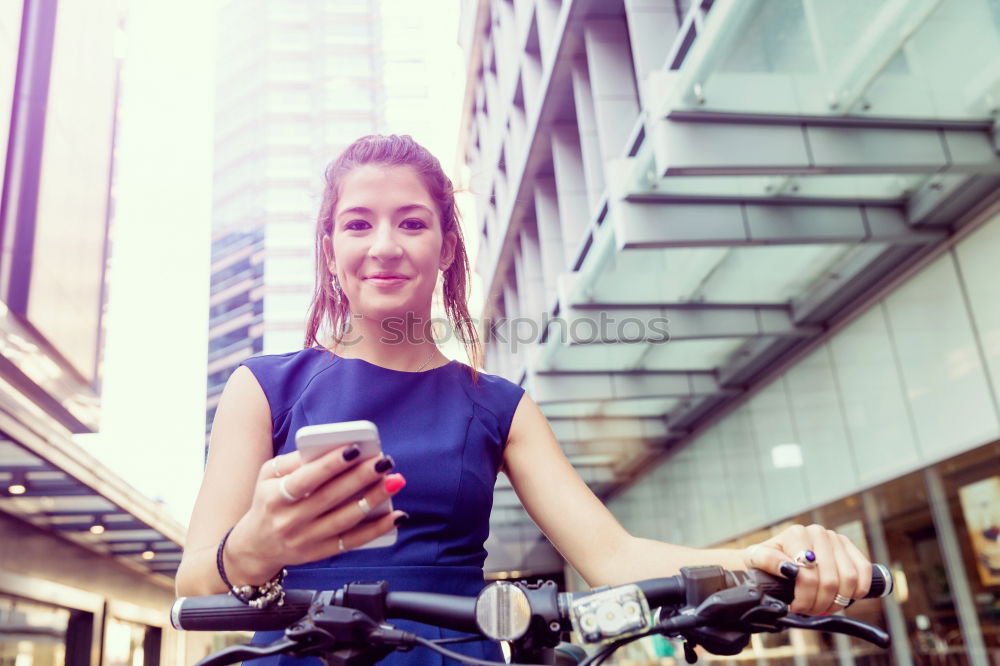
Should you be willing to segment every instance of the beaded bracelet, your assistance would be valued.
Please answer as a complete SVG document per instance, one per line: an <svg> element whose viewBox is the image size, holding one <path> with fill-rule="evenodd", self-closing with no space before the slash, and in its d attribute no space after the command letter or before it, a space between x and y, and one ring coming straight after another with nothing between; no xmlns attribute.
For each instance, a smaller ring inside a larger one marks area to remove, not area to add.
<svg viewBox="0 0 1000 666"><path fill-rule="evenodd" d="M284 568L261 586L245 585L237 587L232 584L226 574L223 559L224 547L233 529L232 526L222 537L217 550L217 569L222 580L228 589L230 594L243 603L251 607L260 609L269 607L273 605L282 606L284 602L285 594L282 584L287 572Z"/></svg>

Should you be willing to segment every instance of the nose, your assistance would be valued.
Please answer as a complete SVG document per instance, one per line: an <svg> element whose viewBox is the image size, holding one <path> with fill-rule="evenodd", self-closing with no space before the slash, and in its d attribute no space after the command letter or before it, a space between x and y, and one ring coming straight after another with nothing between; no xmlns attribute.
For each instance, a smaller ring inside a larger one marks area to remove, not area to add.
<svg viewBox="0 0 1000 666"><path fill-rule="evenodd" d="M394 230L392 224L380 224L376 227L368 253L370 257L381 260L398 258L402 253L402 248L397 241L394 235Z"/></svg>

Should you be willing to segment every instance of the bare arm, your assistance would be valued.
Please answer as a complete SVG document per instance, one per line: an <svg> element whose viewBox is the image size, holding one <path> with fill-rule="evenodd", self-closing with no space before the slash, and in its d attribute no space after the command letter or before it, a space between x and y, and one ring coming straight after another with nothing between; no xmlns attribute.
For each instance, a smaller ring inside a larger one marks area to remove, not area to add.
<svg viewBox="0 0 1000 666"><path fill-rule="evenodd" d="M270 409L259 383L247 367L241 366L233 373L222 394L212 430L210 450L204 479L194 509L182 561L176 579L176 592L182 597L226 592L215 563L219 541L230 527L234 528L227 542L223 560L227 576L234 585L260 585L285 566L324 559L361 545L393 529L403 512L397 510L371 522L362 522L366 515L352 497L363 490L370 506L378 506L396 492L382 482L389 469L376 470L380 458L362 461L344 454L353 447L346 446L304 463L297 451L272 458L272 433ZM291 501L279 490L282 483L295 500Z"/></svg>
<svg viewBox="0 0 1000 666"><path fill-rule="evenodd" d="M632 537L581 479L562 451L545 417L532 399L526 393L518 405L510 431L504 458L505 470L515 490L529 514L560 552L591 586L619 584L640 579L670 575L678 572L680 567L702 564L719 564L731 569L745 567L740 552L729 550L700 550Z"/></svg>
<svg viewBox="0 0 1000 666"><path fill-rule="evenodd" d="M240 366L232 375L224 388L213 423L205 475L193 510L182 560L176 578L177 594L181 596L218 593L226 590L216 570L216 549L224 533L246 513L250 506L256 480L263 464L272 457L271 409L261 388L248 367Z"/></svg>
<svg viewBox="0 0 1000 666"><path fill-rule="evenodd" d="M718 565L728 569L744 569L751 565L777 575L779 566L799 550L814 549L821 565L815 569L803 569L796 580L794 611L816 613L835 611L842 607L833 604L834 594L860 599L867 592L871 577L871 565L846 538L817 525L791 527L762 543L745 550L692 548L631 536L584 483L563 453L545 417L534 401L526 393L518 405L511 427L504 456L504 469L527 512L566 559L591 586L615 585L637 580L672 575L685 566Z"/></svg>

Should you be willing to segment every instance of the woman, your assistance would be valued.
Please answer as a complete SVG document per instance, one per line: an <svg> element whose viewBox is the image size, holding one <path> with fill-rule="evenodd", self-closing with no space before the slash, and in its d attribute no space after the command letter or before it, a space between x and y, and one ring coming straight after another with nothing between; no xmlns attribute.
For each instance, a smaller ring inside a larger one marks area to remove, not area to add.
<svg viewBox="0 0 1000 666"><path fill-rule="evenodd" d="M541 410L521 388L499 377L476 373L477 344L465 300L468 265L451 184L434 157L406 136L371 136L357 140L330 167L316 232L317 280L304 350L250 359L234 372L222 395L214 422L206 474L191 521L187 546L176 580L180 596L221 593L233 586L265 586L251 594L264 594L283 566L289 568L285 588L331 589L353 580L388 579L392 588L474 594L480 589L493 487L498 471L504 471L532 519L592 587L674 574L682 566L716 564L732 569L755 567L777 574L780 565L802 551L813 550L817 565L798 575L792 611L816 614L837 611L847 599L863 597L871 580L871 565L846 538L818 526L796 526L746 550L694 549L630 536L581 480L563 454ZM306 464L294 449L294 432L303 425L368 418L379 426L385 457L359 463L353 448L337 450ZM446 359L426 333L438 272L443 273L445 310L470 350L471 366ZM363 523L367 510L392 496L395 510L378 520ZM395 546L358 550L359 546L399 527ZM482 643L454 646L477 656L498 658L497 646ZM400 622L405 627L437 638L436 630ZM415 661L432 664L432 654L419 654ZM349 500L364 490L365 502Z"/></svg>

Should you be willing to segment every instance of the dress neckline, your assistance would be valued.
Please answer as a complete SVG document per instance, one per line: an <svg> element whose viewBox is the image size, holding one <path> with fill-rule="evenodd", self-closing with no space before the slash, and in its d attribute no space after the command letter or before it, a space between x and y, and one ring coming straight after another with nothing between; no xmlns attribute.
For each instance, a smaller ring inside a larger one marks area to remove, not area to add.
<svg viewBox="0 0 1000 666"><path fill-rule="evenodd" d="M416 371L398 370L381 366L363 359L354 357L343 357L323 347L314 347L315 350L327 354L332 357L334 361L342 361L358 363L375 368L382 371L406 375L422 375L446 368L459 362L453 359L444 364L424 370Z"/></svg>

